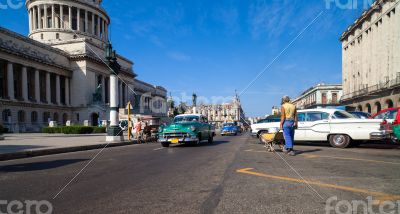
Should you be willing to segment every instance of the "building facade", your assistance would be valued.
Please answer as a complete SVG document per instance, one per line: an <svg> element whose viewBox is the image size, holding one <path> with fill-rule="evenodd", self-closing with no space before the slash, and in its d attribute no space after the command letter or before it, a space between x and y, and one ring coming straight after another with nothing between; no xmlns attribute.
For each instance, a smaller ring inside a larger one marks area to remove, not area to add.
<svg viewBox="0 0 400 214"><path fill-rule="evenodd" d="M108 40L108 27L110 23L110 18L101 6L101 0L43 0L39 1L27 0L26 5L29 16L29 33L27 37L0 27L0 111L2 115L0 124L7 128L12 132L35 132L40 131L41 127L48 126L50 120L62 125L69 124L98 125L109 117L109 85L109 77L111 70L105 63L105 55L104 51ZM119 107L123 109L128 101L139 103L137 111L144 114L152 114L154 109L147 111L143 108L160 107L155 114L159 115L166 114L166 109L159 106L165 106L167 92L164 88L151 85L136 79L136 75L133 70L133 62L118 54L118 61L121 66L121 71L119 75Z"/></svg>
<svg viewBox="0 0 400 214"><path fill-rule="evenodd" d="M230 122L235 122L246 123L245 119L245 115L241 105L240 100L238 96L235 96L232 102L231 103L217 104L213 104L209 105L203 104L200 105L195 107L196 113L197 113L201 114L207 117L209 122L215 124L217 128L218 127L221 127L223 123ZM194 113L194 109L193 107L189 107L186 113Z"/></svg>
<svg viewBox="0 0 400 214"><path fill-rule="evenodd" d="M369 9L362 14L342 35L340 39L342 46L342 57L343 87L344 95L341 102L352 109L371 113L375 113L384 108L396 106L400 106L400 19L400 11L399 0L376 0Z"/></svg>
<svg viewBox="0 0 400 214"><path fill-rule="evenodd" d="M298 97L292 100L293 104L295 104L297 109L301 109L324 108L330 108L340 106L340 100L343 94L342 85L340 84L318 84L310 88L305 91Z"/></svg>

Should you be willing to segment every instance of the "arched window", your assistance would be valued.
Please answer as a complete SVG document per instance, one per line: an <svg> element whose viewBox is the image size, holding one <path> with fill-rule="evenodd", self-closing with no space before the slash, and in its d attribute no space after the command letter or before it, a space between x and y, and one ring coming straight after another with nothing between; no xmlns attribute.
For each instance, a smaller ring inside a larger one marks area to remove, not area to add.
<svg viewBox="0 0 400 214"><path fill-rule="evenodd" d="M38 113L36 111L32 111L31 114L31 123L37 123L38 121Z"/></svg>
<svg viewBox="0 0 400 214"><path fill-rule="evenodd" d="M376 102L375 104L376 112L377 114L380 110L381 112L381 106L380 102Z"/></svg>
<svg viewBox="0 0 400 214"><path fill-rule="evenodd" d="M9 109L5 109L4 111L3 109L2 116L3 122L7 122L10 123L11 121L11 111Z"/></svg>
<svg viewBox="0 0 400 214"><path fill-rule="evenodd" d="M362 106L360 104L357 108L357 110L362 112L363 110Z"/></svg>
<svg viewBox="0 0 400 214"><path fill-rule="evenodd" d="M44 112L43 115L43 123L47 123L46 124L49 122L50 118L50 113L48 112Z"/></svg>
<svg viewBox="0 0 400 214"><path fill-rule="evenodd" d="M18 112L18 122L20 123L24 123L25 121L25 112L21 110L19 111Z"/></svg>
<svg viewBox="0 0 400 214"><path fill-rule="evenodd" d="M63 125L66 125L66 123L68 119L68 116L65 112L62 116L62 119Z"/></svg>
<svg viewBox="0 0 400 214"><path fill-rule="evenodd" d="M390 99L386 100L387 109L388 108L393 108L394 106L393 101Z"/></svg>
<svg viewBox="0 0 400 214"><path fill-rule="evenodd" d="M59 118L59 116L57 112L56 111L53 115L53 120L58 122Z"/></svg>
<svg viewBox="0 0 400 214"><path fill-rule="evenodd" d="M372 112L371 105L368 103L366 104L367 112L371 114Z"/></svg>

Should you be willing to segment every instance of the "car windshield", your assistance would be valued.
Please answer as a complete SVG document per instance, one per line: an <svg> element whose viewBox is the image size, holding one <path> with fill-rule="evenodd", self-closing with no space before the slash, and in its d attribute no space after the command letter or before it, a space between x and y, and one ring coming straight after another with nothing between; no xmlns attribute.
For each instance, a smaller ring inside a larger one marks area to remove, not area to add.
<svg viewBox="0 0 400 214"><path fill-rule="evenodd" d="M222 126L227 127L235 126L235 124L233 123L226 123Z"/></svg>
<svg viewBox="0 0 400 214"><path fill-rule="evenodd" d="M187 122L197 122L199 121L199 117L194 115L190 115L186 116L179 116L175 117L174 122L174 123Z"/></svg>
<svg viewBox="0 0 400 214"><path fill-rule="evenodd" d="M349 113L345 111L335 111L333 115L332 116L333 119L350 119L354 118L352 119L356 118L356 117Z"/></svg>

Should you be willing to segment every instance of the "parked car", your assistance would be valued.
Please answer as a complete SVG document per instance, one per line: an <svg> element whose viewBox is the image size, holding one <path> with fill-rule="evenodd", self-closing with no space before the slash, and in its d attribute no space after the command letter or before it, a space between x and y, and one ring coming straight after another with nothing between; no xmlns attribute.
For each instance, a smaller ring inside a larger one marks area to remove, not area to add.
<svg viewBox="0 0 400 214"><path fill-rule="evenodd" d="M358 111L354 111L352 112L348 112L351 114L355 117L361 119L369 119L371 116L371 114L364 112Z"/></svg>
<svg viewBox="0 0 400 214"><path fill-rule="evenodd" d="M270 116L266 118L259 121L255 124L253 124L250 126L251 130L251 135L258 138L262 132L268 132L268 129L276 127L276 122L280 122L280 117L276 116Z"/></svg>
<svg viewBox="0 0 400 214"><path fill-rule="evenodd" d="M201 141L206 140L211 144L215 135L215 131L214 127L210 124L205 116L198 114L183 114L175 117L173 121L170 125L160 128L159 133L159 137L158 142L160 142L163 147L167 147L171 144L191 144L198 145Z"/></svg>
<svg viewBox="0 0 400 214"><path fill-rule="evenodd" d="M388 108L380 111L372 116L371 119L382 119L381 126L382 133L384 140L391 142L395 142L393 143L399 142L399 137L398 139L397 134L394 133L394 126L397 126L399 121L400 114L397 113L400 111L400 107L397 107L393 108ZM399 128L396 128L396 133L397 132L399 132L400 130L398 131L397 130ZM399 134L400 137L400 132ZM377 137L380 138L382 137Z"/></svg>
<svg viewBox="0 0 400 214"><path fill-rule="evenodd" d="M350 146L352 142L358 142L371 140L372 136L376 136L381 133L380 128L381 119L370 119L368 120L355 118L354 116L343 110L331 109L310 109L306 110L299 110L297 114L298 120L298 128L295 132L295 141L329 141L330 145L337 148L345 148ZM267 127L271 128L274 127L279 128L280 122L273 122L271 123L265 123L263 131L268 131Z"/></svg>
<svg viewBox="0 0 400 214"><path fill-rule="evenodd" d="M236 124L232 123L227 123L223 124L223 125L221 129L221 134L222 136L227 135L238 135L240 132L240 126L239 128Z"/></svg>

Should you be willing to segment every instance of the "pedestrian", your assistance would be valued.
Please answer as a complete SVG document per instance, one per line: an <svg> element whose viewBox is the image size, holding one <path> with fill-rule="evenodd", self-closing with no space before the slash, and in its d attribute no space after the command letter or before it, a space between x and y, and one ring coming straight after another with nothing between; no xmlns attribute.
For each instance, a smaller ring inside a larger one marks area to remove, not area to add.
<svg viewBox="0 0 400 214"><path fill-rule="evenodd" d="M136 140L139 140L139 136L141 131L141 120L139 117L134 127L135 137Z"/></svg>
<svg viewBox="0 0 400 214"><path fill-rule="evenodd" d="M293 149L294 143L294 138L295 130L297 127L298 122L297 115L297 111L295 105L290 102L290 100L289 96L284 96L282 99L281 116L280 127L283 132L284 137L285 141L285 146L283 150L283 152L292 156L296 155Z"/></svg>

